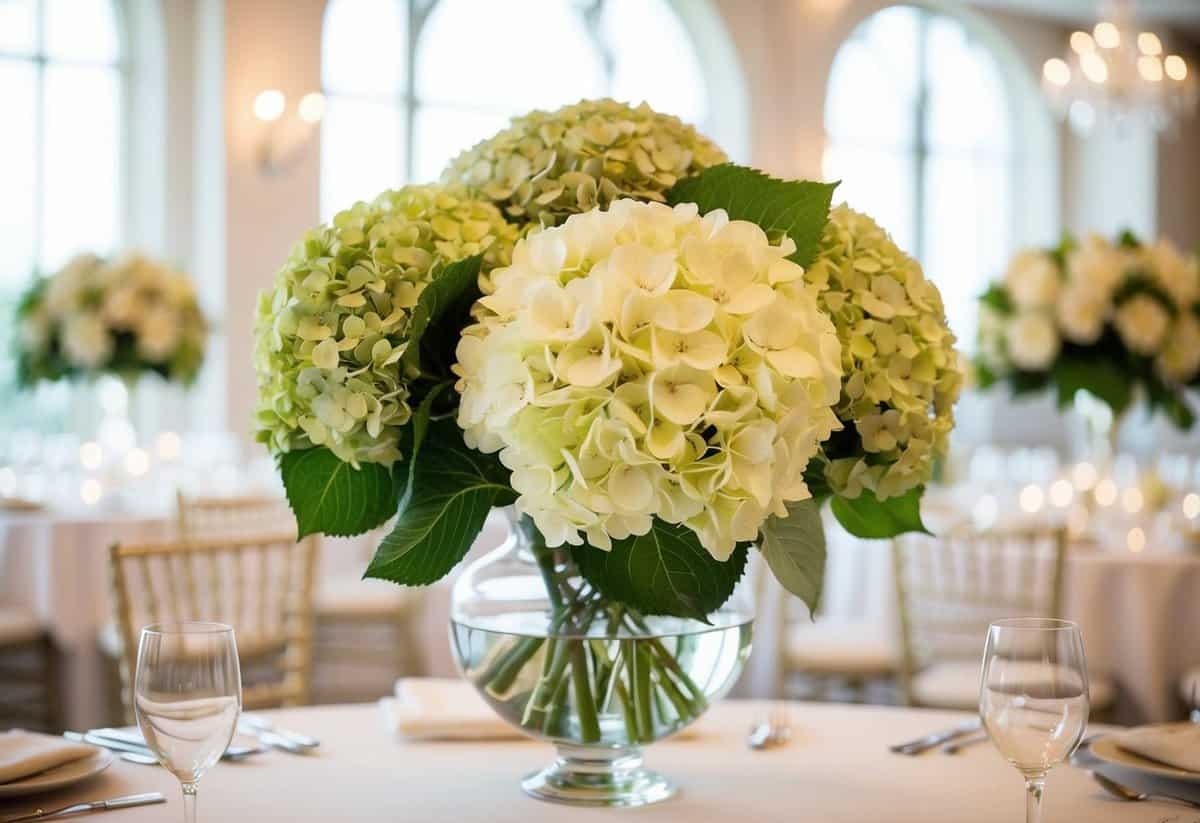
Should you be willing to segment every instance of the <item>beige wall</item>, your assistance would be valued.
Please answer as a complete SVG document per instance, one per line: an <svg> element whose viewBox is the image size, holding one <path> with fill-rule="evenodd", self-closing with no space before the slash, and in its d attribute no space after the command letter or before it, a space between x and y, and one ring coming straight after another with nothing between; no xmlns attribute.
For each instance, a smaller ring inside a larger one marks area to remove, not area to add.
<svg viewBox="0 0 1200 823"><path fill-rule="evenodd" d="M205 78L220 74L218 94L225 156L195 165L171 203L190 210L184 223L168 221L168 227L192 226L191 241L175 236L189 258L207 260L203 277L218 280L225 347L219 357L227 390L222 415L231 430L248 433L254 397L252 318L256 292L267 285L294 241L318 219L318 153L315 141L286 174L269 177L258 168L256 151L262 128L251 116L252 99L262 88L281 88L291 101L318 87L322 0L160 0L177 25L168 25L168 36L192 40L191 53L202 56L204 21L219 20L224 57L219 71L196 71L188 81L202 97ZM889 3L882 0L714 0L734 46L749 97L750 162L778 175L819 176L824 142L822 119L825 82L837 47L859 21ZM1115 198L1134 203L1120 187L1107 186L1113 158L1104 152L1084 152L1054 124L1051 140L1054 168L1031 174L1052 180L1050 191L1021 205L1031 242L1057 235L1062 222L1077 228L1088 212L1079 205ZM1200 220L1200 126L1193 126L1183 141L1138 162L1151 164L1141 179L1140 166L1129 166L1126 178L1170 181L1144 209L1160 211L1163 228L1183 242L1196 242ZM967 11L961 3L931 0L928 5L963 15L1015 54L1010 70L1023 73L1023 82L1035 83L1043 59L1059 53L1068 31L1055 23L991 11ZM212 132L212 117L195 110L193 129ZM1036 191L1037 179L1021 182L1023 192ZM1030 217L1045 204L1053 204L1049 214ZM168 86L176 94L179 81Z"/></svg>

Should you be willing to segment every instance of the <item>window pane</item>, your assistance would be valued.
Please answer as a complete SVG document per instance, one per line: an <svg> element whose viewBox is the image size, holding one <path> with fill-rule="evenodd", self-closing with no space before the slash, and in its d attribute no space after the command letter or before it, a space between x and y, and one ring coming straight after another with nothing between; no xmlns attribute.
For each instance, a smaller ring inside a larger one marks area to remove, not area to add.
<svg viewBox="0 0 1200 823"><path fill-rule="evenodd" d="M1008 221L1011 204L1009 183L1011 170L1001 159L977 162L966 153L943 152L930 157L926 167L926 210L923 263L927 274L941 289L950 322L963 347L969 350L974 346L976 323L976 300L988 280L1000 274L1011 248L1011 228Z"/></svg>
<svg viewBox="0 0 1200 823"><path fill-rule="evenodd" d="M914 178L914 156L905 152L851 145L831 145L825 153L823 175L826 179L842 181L834 193L834 201L847 203L851 208L869 215L892 235L895 242L908 253L915 251L916 230L915 219L916 185Z"/></svg>
<svg viewBox="0 0 1200 823"><path fill-rule="evenodd" d="M972 42L963 26L947 17L930 16L928 30L928 79L929 85L927 131L929 144L941 146L1006 151L1010 143L1008 121L1007 98L995 60L979 45Z"/></svg>
<svg viewBox="0 0 1200 823"><path fill-rule="evenodd" d="M418 97L424 101L472 107L512 114L535 108L554 108L587 97L602 96L607 91L601 57L574 4L553 0L511 0L481 3L474 0L440 0L422 31L415 64Z"/></svg>
<svg viewBox="0 0 1200 823"><path fill-rule="evenodd" d="M116 62L119 56L120 48L114 11L111 0L43 0L45 20L45 51L51 58L80 61Z"/></svg>
<svg viewBox="0 0 1200 823"><path fill-rule="evenodd" d="M422 106L416 115L414 171L414 182L429 182L436 181L447 164L458 153L504 128L509 118L502 114L434 106Z"/></svg>
<svg viewBox="0 0 1200 823"><path fill-rule="evenodd" d="M36 48L36 15L33 0L0 0L0 53L34 54Z"/></svg>
<svg viewBox="0 0 1200 823"><path fill-rule="evenodd" d="M600 34L611 50L615 62L611 96L636 104L644 100L656 110L675 115L690 123L701 123L706 117L706 97L701 65L688 33L676 14L664 0L607 0ZM672 55L670 60L661 59L664 54Z"/></svg>
<svg viewBox="0 0 1200 823"><path fill-rule="evenodd" d="M35 105L36 79L33 64L25 61L0 60L0 86L4 95L5 126L0 129L0 178L4 195L0 197L0 294L21 290L28 280L33 268L36 151L35 138ZM1 339L0 348L7 345L7 339Z"/></svg>
<svg viewBox="0 0 1200 823"><path fill-rule="evenodd" d="M119 189L118 163L118 74L116 70L50 64L45 71L45 122L42 165L43 180L42 213L43 237L39 263L47 269L55 269L71 255L84 250L105 253L111 251L117 239L118 204L115 194Z"/></svg>
<svg viewBox="0 0 1200 823"><path fill-rule="evenodd" d="M321 131L321 215L323 220L361 200L371 199L385 189L402 183L403 132L401 115L393 105L345 98L329 97Z"/></svg>
<svg viewBox="0 0 1200 823"><path fill-rule="evenodd" d="M326 9L322 37L322 82L326 92L394 98L403 89L407 40L407 20L404 0L330 0Z"/></svg>

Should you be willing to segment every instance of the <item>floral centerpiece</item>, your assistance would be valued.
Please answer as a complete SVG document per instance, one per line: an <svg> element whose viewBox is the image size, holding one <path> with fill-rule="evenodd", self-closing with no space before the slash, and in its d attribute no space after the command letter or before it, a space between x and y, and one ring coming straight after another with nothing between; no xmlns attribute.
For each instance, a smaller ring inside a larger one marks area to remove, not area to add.
<svg viewBox="0 0 1200 823"><path fill-rule="evenodd" d="M1152 410L1161 410L1177 427L1188 431L1195 421L1185 396L1185 387L1200 385L1200 260L1182 253L1164 239L1150 246L1126 231L1113 242L1093 233L1080 242L1068 237L1058 248L1024 250L1012 260L1002 281L992 285L982 297L979 321L979 349L974 372L981 387L1006 383L1016 394L1055 390L1060 407L1070 405L1082 391L1103 402L1117 419L1141 396Z"/></svg>
<svg viewBox="0 0 1200 823"><path fill-rule="evenodd" d="M454 642L465 673L497 711L524 730L559 743L560 761L524 784L537 797L629 806L669 796L669 783L642 768L636 747L688 725L731 684L749 648L749 618L728 606L754 548L783 587L817 607L826 551L818 507L824 499L851 532L874 538L922 529L918 500L948 433L962 376L937 289L872 220L841 206L830 213L833 184L777 180L731 163L692 127L643 107L599 100L528 115L453 161L438 186L409 186L354 206L305 236L260 301L258 317L259 437L276 455L300 533L358 534L393 520L366 574L408 585L435 583L463 560L494 506L512 512L512 538L501 552L473 565L455 587Z"/></svg>
<svg viewBox="0 0 1200 823"><path fill-rule="evenodd" d="M130 380L150 371L171 382L192 383L203 361L207 327L192 284L187 276L137 253L108 261L88 254L75 257L53 276L37 279L17 304L17 371L20 384L28 386L40 381L111 374Z"/></svg>

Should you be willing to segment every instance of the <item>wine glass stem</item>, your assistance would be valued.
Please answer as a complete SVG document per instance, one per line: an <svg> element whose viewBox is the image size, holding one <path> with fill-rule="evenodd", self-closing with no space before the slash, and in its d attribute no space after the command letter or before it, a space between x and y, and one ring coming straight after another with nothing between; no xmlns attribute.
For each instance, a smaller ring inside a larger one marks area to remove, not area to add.
<svg viewBox="0 0 1200 823"><path fill-rule="evenodd" d="M1041 808L1045 779L1044 775L1035 777L1027 777L1025 782L1026 788L1026 823L1041 823Z"/></svg>
<svg viewBox="0 0 1200 823"><path fill-rule="evenodd" d="M194 783L184 783L182 786L184 817L185 823L196 823L197 819L197 785Z"/></svg>

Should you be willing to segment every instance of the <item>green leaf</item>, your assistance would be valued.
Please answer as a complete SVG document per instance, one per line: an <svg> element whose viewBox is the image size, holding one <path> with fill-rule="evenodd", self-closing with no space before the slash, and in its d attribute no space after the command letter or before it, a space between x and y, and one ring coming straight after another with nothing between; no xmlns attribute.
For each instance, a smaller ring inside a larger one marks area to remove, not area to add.
<svg viewBox="0 0 1200 823"><path fill-rule="evenodd" d="M432 413L432 406L436 399L450 384L442 383L434 387L424 398L413 415L410 428L407 455L407 467L401 496L397 510L402 514L411 499L418 459L430 422Z"/></svg>
<svg viewBox="0 0 1200 823"><path fill-rule="evenodd" d="M731 219L753 222L763 229L775 243L785 235L790 236L796 245L796 252L789 258L803 266L811 265L827 221L833 192L838 184L807 181L786 181L773 178L757 170L732 164L709 167L698 175L680 180L667 194L668 204L697 203L702 214L717 209L724 209Z"/></svg>
<svg viewBox="0 0 1200 823"><path fill-rule="evenodd" d="M614 541L610 552L586 545L574 548L572 554L585 579L608 598L624 603L646 614L693 618L708 623L707 615L721 607L729 598L744 571L748 555L748 546L738 546L727 561L716 560L702 547L696 534L686 526L666 523L656 518L648 534Z"/></svg>
<svg viewBox="0 0 1200 823"><path fill-rule="evenodd" d="M481 530L491 508L515 503L516 495L510 485L508 471L494 455L486 455L469 448L463 441L461 430L452 418L429 421L419 460L410 460L413 469L406 495L407 501L392 530L381 543L364 576L409 585L425 585L441 579L463 558Z"/></svg>
<svg viewBox="0 0 1200 823"><path fill-rule="evenodd" d="M445 266L422 292L414 309L408 333L409 344L402 361L406 367L419 367L424 359L433 359L435 367L449 368L450 362L444 362L448 355L452 363L459 333L469 319L469 310L480 295L478 277L483 255L476 255Z"/></svg>
<svg viewBox="0 0 1200 823"><path fill-rule="evenodd" d="M1181 390L1167 385L1156 376L1152 374L1145 377L1143 381L1146 387L1148 403L1151 410L1161 409L1169 421L1179 429L1185 432L1190 431L1196 420L1195 414L1188 403L1184 394Z"/></svg>
<svg viewBox="0 0 1200 823"><path fill-rule="evenodd" d="M787 504L789 514L787 518L770 517L763 526L761 532L760 550L765 561L783 588L802 600L813 615L818 608L823 587L826 559L826 541L818 504L814 499Z"/></svg>
<svg viewBox="0 0 1200 823"><path fill-rule="evenodd" d="M299 539L316 532L332 536L356 536L380 525L396 512L397 492L392 473L388 468L375 463L364 463L357 469L340 459L327 448L318 447L285 453L280 462L281 474L290 507L296 516Z"/></svg>
<svg viewBox="0 0 1200 823"><path fill-rule="evenodd" d="M920 502L924 489L919 486L900 496L881 501L869 490L864 490L855 500L835 496L831 503L831 509L842 526L852 535L867 539L885 539L909 532L929 533L922 520L920 512Z"/></svg>
<svg viewBox="0 0 1200 823"><path fill-rule="evenodd" d="M1002 315L1012 315L1015 311L1015 305L1003 284L993 283L979 298L979 302Z"/></svg>
<svg viewBox="0 0 1200 823"><path fill-rule="evenodd" d="M1064 355L1054 364L1052 376L1057 388L1057 400L1059 408L1064 408L1072 404L1077 391L1086 390L1106 403L1117 416L1129 406L1132 399L1132 383L1130 378L1115 361L1104 357L1068 356Z"/></svg>
<svg viewBox="0 0 1200 823"><path fill-rule="evenodd" d="M977 388L985 390L995 385L998 381L998 377L991 367L985 363L980 359L976 359L972 364L974 371Z"/></svg>

